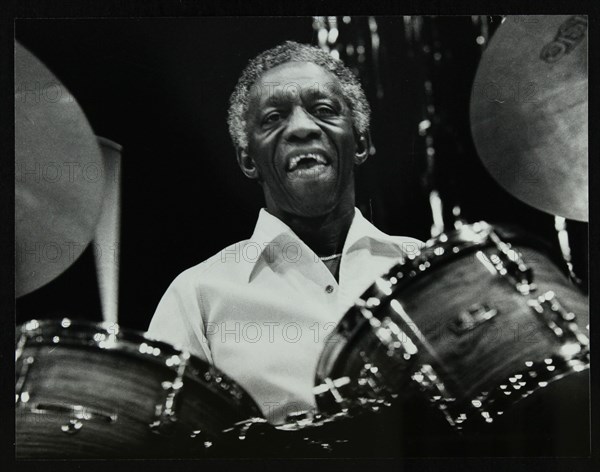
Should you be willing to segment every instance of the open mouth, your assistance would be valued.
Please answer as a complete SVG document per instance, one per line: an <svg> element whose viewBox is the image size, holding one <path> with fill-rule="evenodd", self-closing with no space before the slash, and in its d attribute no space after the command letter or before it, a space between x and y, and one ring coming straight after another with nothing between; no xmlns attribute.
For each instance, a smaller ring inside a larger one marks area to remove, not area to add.
<svg viewBox="0 0 600 472"><path fill-rule="evenodd" d="M322 154L316 153L305 153L293 157L288 161L286 170L289 172L293 172L305 170L314 170L320 167L324 167L329 165L328 160Z"/></svg>

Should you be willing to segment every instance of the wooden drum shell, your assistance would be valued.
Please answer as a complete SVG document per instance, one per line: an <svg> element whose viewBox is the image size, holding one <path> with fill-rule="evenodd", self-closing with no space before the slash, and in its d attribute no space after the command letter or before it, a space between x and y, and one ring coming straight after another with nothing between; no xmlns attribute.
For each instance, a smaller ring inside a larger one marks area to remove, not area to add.
<svg viewBox="0 0 600 472"><path fill-rule="evenodd" d="M187 359L181 386L172 405L174 414L171 418L160 416L168 400L170 386L178 381L178 365L186 356L172 346L122 330L110 340L111 334L104 327L90 323L68 322L69 328L60 327L58 322L32 322L40 326L32 330L23 329L19 343L17 363L16 445L17 457L23 459L46 458L134 458L204 456L205 441L209 444L218 439L223 430L235 423L261 414L252 399L231 380L211 366L192 356ZM160 418L164 427L150 428Z"/></svg>
<svg viewBox="0 0 600 472"><path fill-rule="evenodd" d="M588 340L589 300L565 275L537 241L515 232L506 232L482 222L427 243L420 255L399 264L378 279L346 314L327 341L317 368L315 394L319 409L326 415L348 410L357 416L374 416L379 419L383 435L399 455L488 455L585 454L589 449L589 361ZM510 267L510 258L498 258L508 253L517 263Z"/></svg>

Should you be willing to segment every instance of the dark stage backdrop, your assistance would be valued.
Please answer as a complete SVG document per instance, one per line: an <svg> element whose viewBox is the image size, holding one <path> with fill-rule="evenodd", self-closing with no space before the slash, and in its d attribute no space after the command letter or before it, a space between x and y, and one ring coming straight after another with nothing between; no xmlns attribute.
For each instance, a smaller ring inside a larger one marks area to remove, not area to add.
<svg viewBox="0 0 600 472"><path fill-rule="evenodd" d="M252 56L287 39L317 44L311 17L287 18L229 18L70 20L17 20L15 37L53 71L77 99L97 134L123 144L122 218L119 322L126 327L145 330L163 292L179 272L204 260L227 245L249 237L263 201L259 185L246 180L237 167L226 124L227 102L242 69ZM378 74L373 74L371 51L366 41L366 60L359 69L373 109L372 135L377 154L358 170L358 205L375 224L388 233L428 239L431 222L428 195L423 186L425 159L423 140L418 134L417 125L423 118L423 72L407 45L403 17L377 18L381 47ZM476 154L470 137L468 112L470 91L480 54L471 17L437 17L436 22L443 57L431 75L441 120L437 140L437 182L445 201L460 204L465 220L513 223L546 239L557 249L553 218L520 202L501 189L485 171ZM32 318L68 317L95 320L102 319L92 250L88 249L66 272L46 286L17 300L17 324ZM577 272L587 281L587 224L569 222ZM368 39L367 18L353 18L349 32L357 37L341 37L345 42ZM490 18L492 32L500 19Z"/></svg>

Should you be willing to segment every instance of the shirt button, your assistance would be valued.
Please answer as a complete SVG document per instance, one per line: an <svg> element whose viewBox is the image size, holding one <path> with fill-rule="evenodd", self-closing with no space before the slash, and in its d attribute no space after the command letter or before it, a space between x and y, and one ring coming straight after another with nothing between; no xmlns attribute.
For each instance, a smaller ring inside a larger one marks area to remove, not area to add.
<svg viewBox="0 0 600 472"><path fill-rule="evenodd" d="M325 289L326 292L328 293L332 293L334 291L334 287L331 285L327 285Z"/></svg>

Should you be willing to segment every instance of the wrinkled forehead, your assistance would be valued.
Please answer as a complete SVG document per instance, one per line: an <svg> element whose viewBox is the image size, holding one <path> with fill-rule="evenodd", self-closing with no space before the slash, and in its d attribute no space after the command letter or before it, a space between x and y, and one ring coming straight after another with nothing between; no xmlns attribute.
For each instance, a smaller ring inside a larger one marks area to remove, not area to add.
<svg viewBox="0 0 600 472"><path fill-rule="evenodd" d="M250 108L257 107L261 108L270 105L275 106L299 100L315 100L321 98L326 98L336 101L344 101L341 84L336 76L317 64L309 62L287 62L265 72L250 88Z"/></svg>

